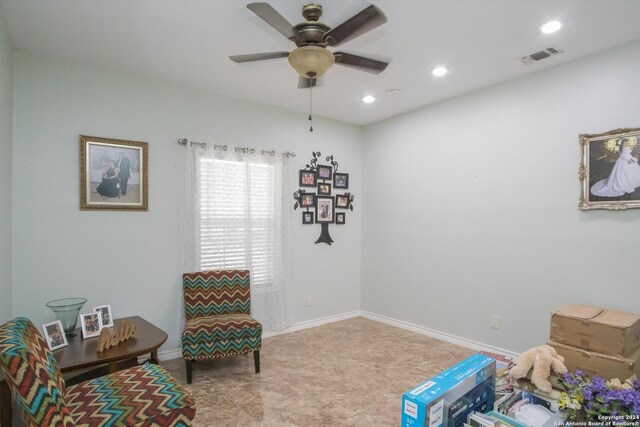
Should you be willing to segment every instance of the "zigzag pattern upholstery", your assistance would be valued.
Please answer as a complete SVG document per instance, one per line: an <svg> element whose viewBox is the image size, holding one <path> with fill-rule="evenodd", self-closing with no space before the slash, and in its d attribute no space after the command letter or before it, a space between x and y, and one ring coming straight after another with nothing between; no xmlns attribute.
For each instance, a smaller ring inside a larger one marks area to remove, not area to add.
<svg viewBox="0 0 640 427"><path fill-rule="evenodd" d="M27 318L17 318L0 326L0 365L26 425L30 427L60 427L81 426L86 427L119 426L171 426L189 426L195 414L194 399L160 366L150 364L132 368L76 385L67 389L54 356L49 350L45 341L33 324Z"/></svg>
<svg viewBox="0 0 640 427"><path fill-rule="evenodd" d="M64 399L65 389L65 384L56 361L43 337L31 322L25 318L17 318L0 326L0 363L6 380L11 390L26 426L71 426L75 425Z"/></svg>
<svg viewBox="0 0 640 427"><path fill-rule="evenodd" d="M193 319L187 322L182 336L183 350L183 356L187 359L201 359L218 358L248 353L260 348L262 328L261 324L248 315L242 314L234 315L210 316Z"/></svg>
<svg viewBox="0 0 640 427"><path fill-rule="evenodd" d="M97 378L68 388L66 398L77 426L103 427L124 425L131 426L188 426L195 415L194 399L180 386L175 381L163 367L153 364L146 364Z"/></svg>
<svg viewBox="0 0 640 427"><path fill-rule="evenodd" d="M201 272L183 274L183 288L186 323L182 335L183 356L187 362L187 382L191 383L192 373L192 361L200 359L213 359L254 352L255 373L259 373L259 351L261 347L262 325L250 316L250 275L248 270L218 270Z"/></svg>
<svg viewBox="0 0 640 427"><path fill-rule="evenodd" d="M248 270L219 270L202 272L189 273L183 274L183 285L185 312L186 320L190 320L198 317L217 316L228 314L245 314L250 315L250 275Z"/></svg>

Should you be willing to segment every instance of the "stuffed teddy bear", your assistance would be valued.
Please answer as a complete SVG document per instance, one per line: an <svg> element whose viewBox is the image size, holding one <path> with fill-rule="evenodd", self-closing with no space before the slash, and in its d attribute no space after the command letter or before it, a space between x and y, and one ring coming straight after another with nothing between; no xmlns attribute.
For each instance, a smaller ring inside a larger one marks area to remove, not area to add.
<svg viewBox="0 0 640 427"><path fill-rule="evenodd" d="M543 345L529 349L521 354L516 365L510 371L510 376L517 379L526 377L530 369L533 368L531 382L540 390L547 393L552 393L552 386L548 379L552 371L561 375L567 373L567 369L564 363L564 358L558 354L554 348L548 345Z"/></svg>

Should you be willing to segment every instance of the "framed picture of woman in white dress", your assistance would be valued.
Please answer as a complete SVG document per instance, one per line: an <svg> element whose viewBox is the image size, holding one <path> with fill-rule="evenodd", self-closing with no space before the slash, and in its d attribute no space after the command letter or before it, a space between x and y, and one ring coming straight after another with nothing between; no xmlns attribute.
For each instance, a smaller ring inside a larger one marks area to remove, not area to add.
<svg viewBox="0 0 640 427"><path fill-rule="evenodd" d="M630 208L640 208L640 166L638 162L640 158L640 128L632 129L619 129L599 134L590 134L580 135L580 144L582 152L582 159L579 171L579 178L581 182L581 192L579 204L579 208L584 210L595 209L607 209L618 210Z"/></svg>

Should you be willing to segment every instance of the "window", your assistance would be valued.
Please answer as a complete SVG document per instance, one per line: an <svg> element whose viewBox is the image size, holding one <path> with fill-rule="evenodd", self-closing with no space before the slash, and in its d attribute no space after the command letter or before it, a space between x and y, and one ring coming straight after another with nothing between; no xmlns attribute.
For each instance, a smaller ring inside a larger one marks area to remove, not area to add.
<svg viewBox="0 0 640 427"><path fill-rule="evenodd" d="M199 157L200 228L199 232L200 248L200 269L250 269L252 286L256 289L274 287L280 250L280 222L278 205L279 201L279 182L274 164L203 157Z"/></svg>

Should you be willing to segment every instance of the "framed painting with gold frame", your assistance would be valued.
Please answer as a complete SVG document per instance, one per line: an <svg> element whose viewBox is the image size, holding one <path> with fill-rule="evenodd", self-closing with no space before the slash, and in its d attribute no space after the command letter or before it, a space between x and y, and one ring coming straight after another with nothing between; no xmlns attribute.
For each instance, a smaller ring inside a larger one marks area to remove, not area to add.
<svg viewBox="0 0 640 427"><path fill-rule="evenodd" d="M80 135L80 210L127 210L148 211L148 144L144 142L112 139Z"/></svg>
<svg viewBox="0 0 640 427"><path fill-rule="evenodd" d="M640 208L640 166L638 162L640 155L640 128L624 128L598 134L584 134L579 136L581 151L581 163L579 169L579 179L581 183L581 191L579 203L579 208L583 210L598 209L604 209L619 210L631 208Z"/></svg>

